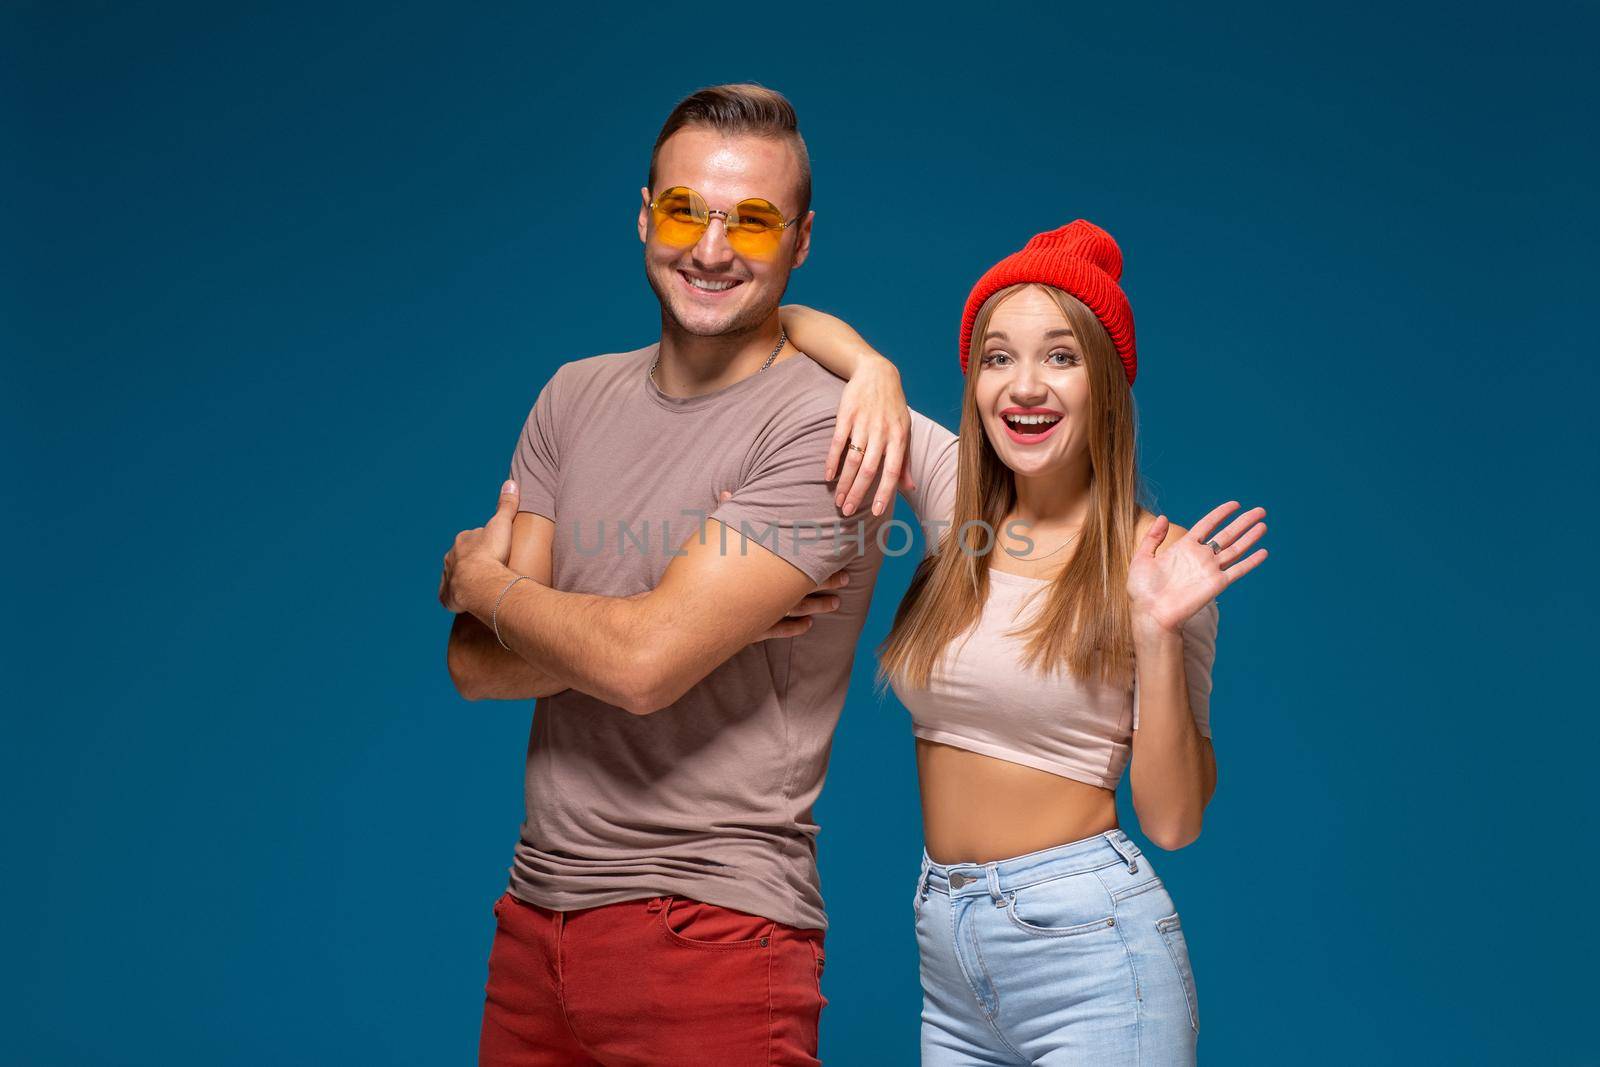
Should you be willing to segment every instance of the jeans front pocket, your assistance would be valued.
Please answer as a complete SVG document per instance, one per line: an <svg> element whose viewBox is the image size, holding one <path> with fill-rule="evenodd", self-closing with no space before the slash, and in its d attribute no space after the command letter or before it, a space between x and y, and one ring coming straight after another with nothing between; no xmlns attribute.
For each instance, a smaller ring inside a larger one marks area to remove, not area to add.
<svg viewBox="0 0 1600 1067"><path fill-rule="evenodd" d="M1192 1028L1198 1033L1198 1010L1197 993L1186 942L1178 914L1174 913L1157 921L1156 926L1167 948L1169 955L1178 974L1185 994Z"/></svg>
<svg viewBox="0 0 1600 1067"><path fill-rule="evenodd" d="M769 947L770 937L776 925L772 920L716 905L670 896L662 898L659 908L661 926L668 942L687 948L745 950Z"/></svg>
<svg viewBox="0 0 1600 1067"><path fill-rule="evenodd" d="M1003 909L1012 924L1029 934L1046 937L1065 937L1111 930L1115 925L1114 904L1103 883L1091 871L1064 876L1021 887L1003 894Z"/></svg>

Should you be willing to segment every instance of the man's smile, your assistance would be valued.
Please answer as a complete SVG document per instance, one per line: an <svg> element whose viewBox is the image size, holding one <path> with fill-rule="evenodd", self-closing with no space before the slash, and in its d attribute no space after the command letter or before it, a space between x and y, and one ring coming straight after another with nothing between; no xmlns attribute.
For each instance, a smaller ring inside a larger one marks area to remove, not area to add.
<svg viewBox="0 0 1600 1067"><path fill-rule="evenodd" d="M689 289L698 294L708 296L716 296L731 291L743 283L743 279L726 277L718 277L680 269L677 272Z"/></svg>

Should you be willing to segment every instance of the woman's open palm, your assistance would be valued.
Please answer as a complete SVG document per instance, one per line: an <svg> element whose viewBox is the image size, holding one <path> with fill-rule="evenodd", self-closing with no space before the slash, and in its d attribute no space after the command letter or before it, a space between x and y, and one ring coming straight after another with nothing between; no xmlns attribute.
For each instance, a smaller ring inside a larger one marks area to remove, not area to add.
<svg viewBox="0 0 1600 1067"><path fill-rule="evenodd" d="M1212 534L1222 519L1240 506L1238 501L1230 501L1212 510L1184 535L1162 549L1170 523L1164 514L1157 517L1136 549L1129 568L1127 590L1135 619L1143 618L1170 632L1177 632L1202 607L1268 556L1263 547L1241 561L1241 556L1266 533L1265 509L1258 506L1242 514L1219 533ZM1207 543L1213 539L1218 547L1217 552Z"/></svg>

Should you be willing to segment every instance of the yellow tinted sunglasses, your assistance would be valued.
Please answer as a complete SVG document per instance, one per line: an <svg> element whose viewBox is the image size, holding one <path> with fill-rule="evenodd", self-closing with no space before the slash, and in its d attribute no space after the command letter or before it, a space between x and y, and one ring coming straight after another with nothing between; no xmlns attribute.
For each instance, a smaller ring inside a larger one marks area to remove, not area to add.
<svg viewBox="0 0 1600 1067"><path fill-rule="evenodd" d="M699 241L709 225L712 216L721 216L729 245L740 254L766 258L773 255L777 250L785 229L797 222L800 216L785 220L777 206L762 198L748 198L737 203L731 212L710 209L700 194L686 187L674 186L661 192L649 204L658 237L666 244L679 247L691 246Z"/></svg>

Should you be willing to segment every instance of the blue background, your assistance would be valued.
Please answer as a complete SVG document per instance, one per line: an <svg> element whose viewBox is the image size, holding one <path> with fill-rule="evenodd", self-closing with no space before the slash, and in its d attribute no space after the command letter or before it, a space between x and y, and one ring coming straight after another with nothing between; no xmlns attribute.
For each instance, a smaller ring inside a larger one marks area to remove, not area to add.
<svg viewBox="0 0 1600 1067"><path fill-rule="evenodd" d="M789 298L840 312L902 365L912 405L953 425L960 382L954 345L962 300L979 271L1036 232L1084 215L1118 237L1139 325L1145 466L1162 508L1185 525L1228 498L1268 506L1270 560L1224 596L1214 707L1221 784L1199 843L1157 861L1184 913L1202 1004L1201 1054L1208 1062L1592 1062L1592 818L1594 529L1595 8L1578 4L1129 8L1124 15L1084 6L641 8L419 5L11 4L3 15L3 409L11 596L5 720L4 1062L23 1064L468 1063L475 1049L492 916L517 832L529 704L464 703L448 681L437 569L456 531L487 519L523 417L560 362L649 343L658 326L633 227L649 146L671 104L701 84L753 78L785 91L798 106L816 172L814 249ZM828 1063L913 1063L919 1001L908 905L920 839L904 710L871 697L871 658L912 568L908 556L886 564L821 806L823 882L832 914L822 1043Z"/></svg>

